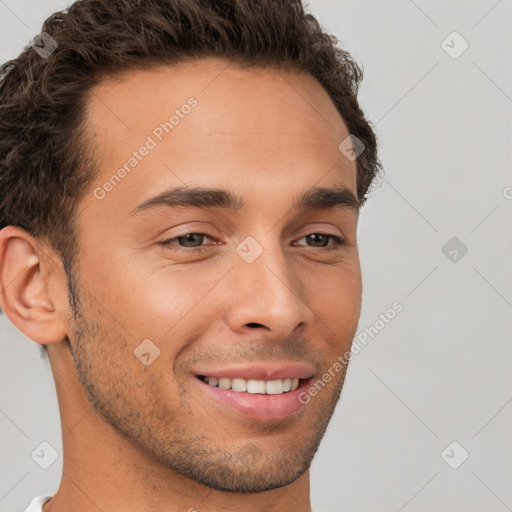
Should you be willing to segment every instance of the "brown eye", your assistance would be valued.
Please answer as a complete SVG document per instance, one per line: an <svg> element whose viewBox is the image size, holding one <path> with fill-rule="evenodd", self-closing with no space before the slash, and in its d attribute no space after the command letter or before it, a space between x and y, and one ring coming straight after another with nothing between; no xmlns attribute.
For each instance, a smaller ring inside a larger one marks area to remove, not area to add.
<svg viewBox="0 0 512 512"><path fill-rule="evenodd" d="M310 242L312 242L312 245L308 244L309 247L317 248L321 248L336 249L345 243L343 239L337 236L321 233L312 233L314 234L307 235L300 240L305 239ZM333 246L329 247L328 243L331 238L334 242Z"/></svg>
<svg viewBox="0 0 512 512"><path fill-rule="evenodd" d="M173 245L177 245L181 248L188 248L192 249L201 247L203 242L205 238L212 239L210 236L203 233L186 233L186 234L176 237L160 242L161 245L168 246Z"/></svg>

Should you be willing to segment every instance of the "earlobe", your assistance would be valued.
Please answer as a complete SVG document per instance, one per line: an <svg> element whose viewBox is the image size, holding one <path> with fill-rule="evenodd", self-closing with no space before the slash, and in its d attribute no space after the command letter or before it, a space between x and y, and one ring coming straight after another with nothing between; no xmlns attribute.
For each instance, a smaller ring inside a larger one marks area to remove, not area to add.
<svg viewBox="0 0 512 512"><path fill-rule="evenodd" d="M59 310L57 297L52 297L49 291L50 267L51 263L45 256L42 246L23 229L12 226L8 226L0 231L0 304L5 314L14 325L29 338L42 344L58 343L66 337L65 323L61 320L63 312Z"/></svg>

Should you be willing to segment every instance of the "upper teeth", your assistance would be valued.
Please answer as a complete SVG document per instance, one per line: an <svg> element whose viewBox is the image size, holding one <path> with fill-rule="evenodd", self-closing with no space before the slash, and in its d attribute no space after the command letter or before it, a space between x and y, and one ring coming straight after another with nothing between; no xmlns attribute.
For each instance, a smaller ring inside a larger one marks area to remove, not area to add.
<svg viewBox="0 0 512 512"><path fill-rule="evenodd" d="M238 378L220 378L204 376L204 381L213 386L225 389L231 389L235 391L242 392L266 394L281 394L288 391L295 390L298 386L299 382L299 378L289 379L291 378L274 380L269 381Z"/></svg>

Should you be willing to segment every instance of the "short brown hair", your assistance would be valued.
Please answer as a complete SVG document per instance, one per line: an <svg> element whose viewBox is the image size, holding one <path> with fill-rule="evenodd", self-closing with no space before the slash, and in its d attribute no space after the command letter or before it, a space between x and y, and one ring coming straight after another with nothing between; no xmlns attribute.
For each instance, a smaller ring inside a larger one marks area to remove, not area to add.
<svg viewBox="0 0 512 512"><path fill-rule="evenodd" d="M78 0L66 10L53 14L43 23L42 32L50 35L59 46L47 58L43 58L29 45L19 56L2 67L0 82L0 229L8 225L19 226L33 236L47 239L60 256L70 277L73 258L78 252L78 234L76 228L76 207L98 172L83 126L87 93L103 79L127 70L181 62L203 57L221 57L240 66L284 67L310 74L325 88L348 128L366 147L357 159L357 196L363 205L371 183L381 168L377 155L377 139L358 103L357 96L363 73L348 52L338 47L336 37L325 33L313 15L306 13L300 0Z"/></svg>

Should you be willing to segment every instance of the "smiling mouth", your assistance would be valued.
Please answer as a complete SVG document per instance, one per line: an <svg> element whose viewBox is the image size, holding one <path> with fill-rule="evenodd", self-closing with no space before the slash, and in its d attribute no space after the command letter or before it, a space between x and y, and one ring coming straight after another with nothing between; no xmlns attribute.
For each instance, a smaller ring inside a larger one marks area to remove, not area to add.
<svg viewBox="0 0 512 512"><path fill-rule="evenodd" d="M207 376L199 373L195 375L195 380L203 391L208 402L213 402L214 412L221 412L225 407L239 415L259 421L280 421L292 415L299 415L301 410L305 410L307 402L300 398L307 390L313 379L313 375L307 378L291 377L295 373L288 370L282 379L265 380L261 379L243 379L238 371L231 378L223 377L221 372L215 372L217 376ZM303 376L312 375L307 371L302 370Z"/></svg>
<svg viewBox="0 0 512 512"><path fill-rule="evenodd" d="M231 390L242 393L274 395L279 395L293 391L298 388L299 384L303 381L308 379L291 378L270 380L264 380L237 378L221 378L198 375L199 379L213 387L227 390Z"/></svg>

